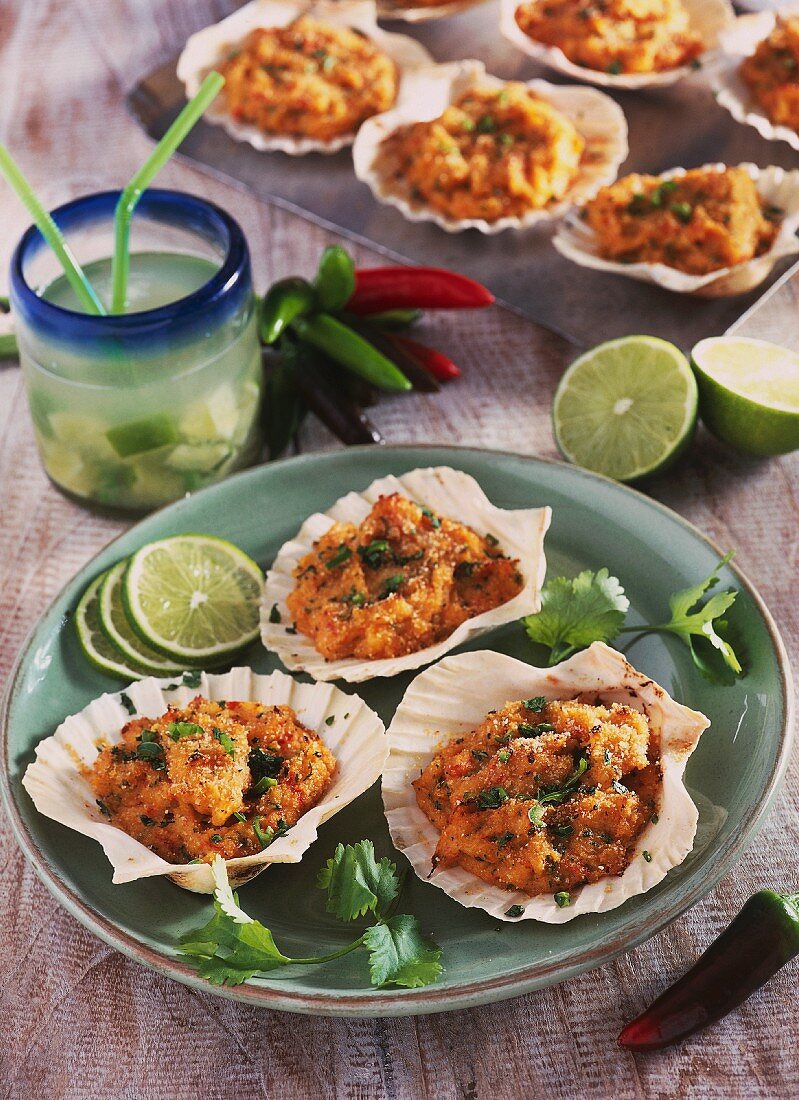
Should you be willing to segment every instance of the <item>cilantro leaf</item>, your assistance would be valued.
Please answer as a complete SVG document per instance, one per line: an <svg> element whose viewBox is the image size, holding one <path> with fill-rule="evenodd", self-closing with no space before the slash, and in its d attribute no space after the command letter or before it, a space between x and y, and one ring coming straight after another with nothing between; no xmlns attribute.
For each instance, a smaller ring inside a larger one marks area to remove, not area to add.
<svg viewBox="0 0 799 1100"><path fill-rule="evenodd" d="M326 910L344 921L353 921L372 911L378 915L383 914L399 892L399 883L394 865L386 858L376 861L373 842L364 839L355 845L338 845L333 856L320 871L317 884L322 889L327 889Z"/></svg>
<svg viewBox="0 0 799 1100"><path fill-rule="evenodd" d="M439 977L443 969L440 962L441 950L429 939L423 935L416 918L404 913L392 917L384 923L378 923L369 928L364 935L364 944L369 952L369 965L372 984L379 987L390 983L412 989L432 983Z"/></svg>
<svg viewBox="0 0 799 1100"><path fill-rule="evenodd" d="M672 595L669 601L671 616L669 622L648 628L649 631L669 632L680 638L688 647L695 665L703 676L717 682L728 683L744 671L731 643L723 636L728 633L729 625L724 616L736 600L737 590L731 589L715 594L702 604L702 597L719 583L718 571L732 559L734 551L723 557L710 575L698 583Z"/></svg>
<svg viewBox="0 0 799 1100"><path fill-rule="evenodd" d="M225 910L221 901L214 899L214 915L205 926L190 933L181 940L180 952L196 960L199 973L213 984L237 985L258 973L266 972L292 962L275 947L271 931L259 922L248 919L246 923L238 923Z"/></svg>
<svg viewBox="0 0 799 1100"><path fill-rule="evenodd" d="M618 579L610 575L606 567L595 572L586 569L573 579L558 577L546 583L541 594L541 608L539 612L521 619L530 639L550 648L549 664L554 664L597 641L608 642L620 632L629 606L629 602Z"/></svg>

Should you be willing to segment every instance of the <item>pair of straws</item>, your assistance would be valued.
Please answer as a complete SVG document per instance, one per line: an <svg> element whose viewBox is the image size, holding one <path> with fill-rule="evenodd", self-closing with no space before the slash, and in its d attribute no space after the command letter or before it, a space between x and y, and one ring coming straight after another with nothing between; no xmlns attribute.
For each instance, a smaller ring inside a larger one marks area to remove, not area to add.
<svg viewBox="0 0 799 1100"><path fill-rule="evenodd" d="M132 218L140 198L220 91L225 79L213 70L204 80L195 96L185 106L159 142L151 155L122 191L115 210L115 244L112 262L112 294L111 313L124 313L130 264L130 234ZM40 232L60 262L68 281L78 300L87 313L101 316L108 315L106 310L76 259L55 221L38 199L29 183L5 146L0 142L0 171L27 209Z"/></svg>

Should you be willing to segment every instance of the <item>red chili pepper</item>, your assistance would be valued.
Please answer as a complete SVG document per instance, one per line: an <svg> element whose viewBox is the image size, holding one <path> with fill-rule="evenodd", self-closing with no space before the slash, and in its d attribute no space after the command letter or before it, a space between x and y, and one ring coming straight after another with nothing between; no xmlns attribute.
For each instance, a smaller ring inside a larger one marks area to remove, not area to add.
<svg viewBox="0 0 799 1100"><path fill-rule="evenodd" d="M439 381L448 381L459 377L461 373L460 369L454 362L441 352L403 336L392 334L390 338L392 342L400 347L409 355L417 359L419 363Z"/></svg>
<svg viewBox="0 0 799 1100"><path fill-rule="evenodd" d="M493 294L478 282L459 274L442 269L407 266L356 270L355 292L345 306L349 311L364 314L407 308L430 309L466 309L487 307L495 301Z"/></svg>
<svg viewBox="0 0 799 1100"><path fill-rule="evenodd" d="M761 890L750 898L730 925L707 949L692 969L667 990L641 1015L624 1028L617 1039L620 1045L632 1051L656 1050L683 1040L718 1020L737 1007L784 965L799 953L799 895L782 895L770 890Z"/></svg>

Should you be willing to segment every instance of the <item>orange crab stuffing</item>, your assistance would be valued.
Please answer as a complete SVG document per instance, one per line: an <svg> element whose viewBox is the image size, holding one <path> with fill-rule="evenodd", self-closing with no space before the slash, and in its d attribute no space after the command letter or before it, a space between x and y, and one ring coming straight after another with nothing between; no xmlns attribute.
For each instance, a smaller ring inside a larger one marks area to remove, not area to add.
<svg viewBox="0 0 799 1100"><path fill-rule="evenodd" d="M495 538L479 534L467 526L437 514L397 493L380 497L359 527L349 523L335 523L295 567L296 585L286 600L297 630L311 638L317 651L330 661L351 657L373 660L415 653L448 637L462 622L509 601L524 588L518 561L507 558Z"/></svg>
<svg viewBox="0 0 799 1100"><path fill-rule="evenodd" d="M440 831L433 864L442 867L457 864L493 885L530 895L567 892L610 875L622 875L634 855L638 839L659 808L661 776L658 741L645 715L625 705L589 705L575 700L551 702L538 698L510 703L489 715L477 729L444 745L413 784L420 809Z"/></svg>
<svg viewBox="0 0 799 1100"><path fill-rule="evenodd" d="M87 775L100 809L112 823L171 863L210 862L217 853L226 859L256 854L294 825L305 812L318 802L330 785L337 763L332 753L316 734L301 724L291 707L232 701L211 702L198 695L185 709L170 708L159 719L135 718L122 729L119 744L104 743Z"/></svg>
<svg viewBox="0 0 799 1100"><path fill-rule="evenodd" d="M778 18L771 34L758 44L754 54L744 59L740 68L740 75L770 120L774 123L799 131L799 17Z"/></svg>

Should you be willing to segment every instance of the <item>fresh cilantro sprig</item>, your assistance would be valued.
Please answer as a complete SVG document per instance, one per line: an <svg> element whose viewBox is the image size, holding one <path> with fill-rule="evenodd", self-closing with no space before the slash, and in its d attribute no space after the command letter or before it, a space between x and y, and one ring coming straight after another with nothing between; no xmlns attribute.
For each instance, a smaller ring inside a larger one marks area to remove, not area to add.
<svg viewBox="0 0 799 1100"><path fill-rule="evenodd" d="M217 855L211 865L216 887L214 894L214 915L207 924L182 938L179 951L195 960L199 974L214 984L237 985L256 975L289 965L323 964L362 948L367 951L371 984L377 987L392 984L408 988L425 986L437 980L443 969L440 962L441 950L423 934L414 916L393 913L402 885L394 864L385 857L377 861L372 841L364 840L354 845L338 845L334 854L320 871L317 886L327 892L326 909L342 921L349 922L372 916L376 919L356 940L342 948L324 955L295 959L283 954L276 946L270 930L244 912L230 886L224 860Z"/></svg>
<svg viewBox="0 0 799 1100"><path fill-rule="evenodd" d="M737 590L728 589L703 599L719 582L719 572L734 556L732 551L722 558L711 574L697 584L673 594L669 599L670 619L658 625L624 626L629 602L619 581L604 568L594 572L587 570L572 579L557 577L547 583L541 592L541 611L522 620L529 638L550 650L549 664L555 664L595 641L609 642L622 633L646 634L665 633L674 635L685 644L698 671L713 683L730 685L743 673L742 665L732 645L732 630L726 614L735 602Z"/></svg>

